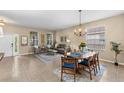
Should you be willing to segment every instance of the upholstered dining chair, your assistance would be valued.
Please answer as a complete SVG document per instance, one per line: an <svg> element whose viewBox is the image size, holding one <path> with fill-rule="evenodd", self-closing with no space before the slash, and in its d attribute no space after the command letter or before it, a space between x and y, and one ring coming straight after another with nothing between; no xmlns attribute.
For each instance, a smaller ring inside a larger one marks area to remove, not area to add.
<svg viewBox="0 0 124 93"><path fill-rule="evenodd" d="M84 71L84 68L88 68L88 71L90 75L90 80L92 80L92 70L94 70L94 75L96 75L96 70L95 72L96 68L96 65L95 60L94 60L96 55L92 55L94 56L91 56L87 59L85 59L79 63L78 64L81 68L82 66Z"/></svg>
<svg viewBox="0 0 124 93"><path fill-rule="evenodd" d="M74 76L74 83L76 80L76 74L77 64L76 60L77 61L75 58L61 57L61 81L63 81L63 73L70 74Z"/></svg>
<svg viewBox="0 0 124 93"><path fill-rule="evenodd" d="M4 57L4 53L0 53L0 62Z"/></svg>

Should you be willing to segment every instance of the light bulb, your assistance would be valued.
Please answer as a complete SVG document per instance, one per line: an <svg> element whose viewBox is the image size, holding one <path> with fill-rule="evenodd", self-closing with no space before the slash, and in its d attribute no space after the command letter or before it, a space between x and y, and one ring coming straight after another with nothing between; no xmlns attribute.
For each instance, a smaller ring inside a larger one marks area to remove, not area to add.
<svg viewBox="0 0 124 93"><path fill-rule="evenodd" d="M78 29L80 33L82 30L81 28Z"/></svg>

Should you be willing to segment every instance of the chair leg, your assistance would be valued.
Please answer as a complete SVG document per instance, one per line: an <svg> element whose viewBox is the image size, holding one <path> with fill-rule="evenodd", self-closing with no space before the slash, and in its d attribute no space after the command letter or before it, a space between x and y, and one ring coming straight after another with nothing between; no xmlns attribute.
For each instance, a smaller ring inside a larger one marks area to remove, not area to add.
<svg viewBox="0 0 124 93"><path fill-rule="evenodd" d="M82 73L84 69L84 66L83 65L79 67L80 69L79 70L79 74L83 74Z"/></svg>
<svg viewBox="0 0 124 93"><path fill-rule="evenodd" d="M89 67L90 79L91 81L92 79L92 77L91 68Z"/></svg>
<svg viewBox="0 0 124 93"><path fill-rule="evenodd" d="M94 64L92 69L94 70L94 75L96 76L97 71L96 68L96 64Z"/></svg>
<svg viewBox="0 0 124 93"><path fill-rule="evenodd" d="M74 83L76 80L76 75L75 77L76 73L76 69L74 69Z"/></svg>
<svg viewBox="0 0 124 93"><path fill-rule="evenodd" d="M62 76L63 78L63 70L61 68L61 81L63 81Z"/></svg>
<svg viewBox="0 0 124 93"><path fill-rule="evenodd" d="M76 81L75 78L75 73L74 76L74 83Z"/></svg>
<svg viewBox="0 0 124 93"><path fill-rule="evenodd" d="M98 73L97 66L97 64L95 64L96 73Z"/></svg>
<svg viewBox="0 0 124 93"><path fill-rule="evenodd" d="M99 70L100 70L99 60L98 62L98 66Z"/></svg>
<svg viewBox="0 0 124 93"><path fill-rule="evenodd" d="M94 67L93 70L94 68L94 74L96 77L97 70L96 72Z"/></svg>

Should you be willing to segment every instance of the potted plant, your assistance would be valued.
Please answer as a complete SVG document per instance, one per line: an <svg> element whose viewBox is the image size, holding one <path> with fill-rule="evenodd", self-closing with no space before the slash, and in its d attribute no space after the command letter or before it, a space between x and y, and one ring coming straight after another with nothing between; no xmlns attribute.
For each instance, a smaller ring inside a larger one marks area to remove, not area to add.
<svg viewBox="0 0 124 93"><path fill-rule="evenodd" d="M115 65L118 66L117 58L118 54L120 54L121 51L123 51L119 49L119 46L122 44L111 41L110 44L112 45L111 50L115 52Z"/></svg>
<svg viewBox="0 0 124 93"><path fill-rule="evenodd" d="M86 43L82 41L81 42L79 46L79 48L82 52L83 50L86 45Z"/></svg>

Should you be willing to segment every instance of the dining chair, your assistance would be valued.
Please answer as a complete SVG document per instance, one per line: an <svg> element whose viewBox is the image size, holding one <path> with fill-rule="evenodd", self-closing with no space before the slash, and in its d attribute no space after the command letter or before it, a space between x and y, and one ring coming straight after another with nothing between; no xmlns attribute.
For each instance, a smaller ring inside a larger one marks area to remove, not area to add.
<svg viewBox="0 0 124 93"><path fill-rule="evenodd" d="M64 56L67 56L67 52L64 52Z"/></svg>
<svg viewBox="0 0 124 93"><path fill-rule="evenodd" d="M80 50L76 50L76 52L80 52Z"/></svg>
<svg viewBox="0 0 124 93"><path fill-rule="evenodd" d="M94 75L96 75L96 70L95 72L96 68L96 65L94 60L95 56L94 54L93 56L91 56L87 59L85 59L79 63L78 62L79 67L83 67L83 71L85 67L86 68L87 68L90 75L90 80L92 80L92 72L94 69Z"/></svg>
<svg viewBox="0 0 124 93"><path fill-rule="evenodd" d="M77 51L75 48L73 52L76 53Z"/></svg>
<svg viewBox="0 0 124 93"><path fill-rule="evenodd" d="M70 74L74 76L74 83L76 80L76 75L77 63L75 58L61 57L61 81L63 81L63 73Z"/></svg>
<svg viewBox="0 0 124 93"><path fill-rule="evenodd" d="M99 59L99 53L100 52L96 53L96 64L99 70L100 70L100 66Z"/></svg>
<svg viewBox="0 0 124 93"><path fill-rule="evenodd" d="M4 53L0 53L0 60L1 62L4 57Z"/></svg>

